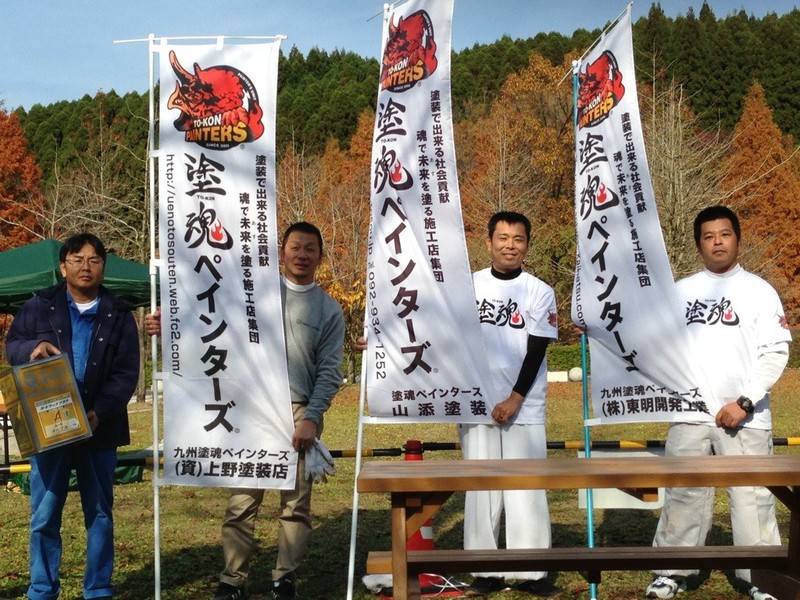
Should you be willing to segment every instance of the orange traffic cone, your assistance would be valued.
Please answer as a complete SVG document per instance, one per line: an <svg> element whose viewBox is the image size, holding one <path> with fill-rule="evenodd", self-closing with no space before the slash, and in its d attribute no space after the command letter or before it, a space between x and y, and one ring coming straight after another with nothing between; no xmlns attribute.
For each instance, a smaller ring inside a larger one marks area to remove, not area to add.
<svg viewBox="0 0 800 600"><path fill-rule="evenodd" d="M419 576L421 598L437 598L459 596L466 585L443 575L424 573ZM431 550L435 549L432 524L430 518L423 525L407 542L407 550ZM418 440L406 440L404 460L413 461L423 460L423 443ZM380 595L381 600L389 600L393 597L383 591Z"/></svg>
<svg viewBox="0 0 800 600"><path fill-rule="evenodd" d="M432 523L429 518L423 525L407 542L407 550L433 550L435 547L434 543ZM417 440L407 440L405 447L405 452L404 459L407 461L419 461L423 460L423 449L421 441ZM432 587L432 577L428 573L419 575L420 589L424 593L426 589Z"/></svg>

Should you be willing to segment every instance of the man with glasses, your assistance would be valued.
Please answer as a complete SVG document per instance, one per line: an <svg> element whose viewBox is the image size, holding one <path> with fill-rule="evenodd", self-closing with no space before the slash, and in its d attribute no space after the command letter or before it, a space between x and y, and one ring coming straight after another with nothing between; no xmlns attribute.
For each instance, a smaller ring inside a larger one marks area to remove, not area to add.
<svg viewBox="0 0 800 600"><path fill-rule="evenodd" d="M130 444L127 405L135 391L139 368L138 333L131 306L102 286L106 254L104 244L94 235L82 232L67 239L60 251L60 269L65 281L38 292L22 306L13 321L7 337L7 352L9 363L16 365L64 353L69 358L92 433L90 440L46 450L31 457L30 585L26 596L31 600L54 600L60 593L59 571L62 547L60 529L71 469L75 469L84 514L87 542L83 595L85 599L105 599L113 597L114 587L111 582L114 558L113 515L113 486L118 447Z"/></svg>

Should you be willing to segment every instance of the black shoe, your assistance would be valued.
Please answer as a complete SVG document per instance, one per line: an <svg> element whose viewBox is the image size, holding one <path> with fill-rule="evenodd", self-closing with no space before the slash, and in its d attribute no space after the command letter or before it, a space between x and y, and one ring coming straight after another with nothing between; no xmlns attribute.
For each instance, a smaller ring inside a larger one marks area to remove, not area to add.
<svg viewBox="0 0 800 600"><path fill-rule="evenodd" d="M288 574L273 582L273 586L271 592L271 598L275 600L295 600L296 596L296 577L293 572Z"/></svg>
<svg viewBox="0 0 800 600"><path fill-rule="evenodd" d="M220 582L215 593L214 600L246 600L248 596L244 586L238 586L238 587L222 582Z"/></svg>
<svg viewBox="0 0 800 600"><path fill-rule="evenodd" d="M563 591L546 579L539 579L537 580L528 580L518 583L514 588L515 590L542 597L550 597L558 595Z"/></svg>
<svg viewBox="0 0 800 600"><path fill-rule="evenodd" d="M471 597L487 595L491 593L507 590L509 588L503 579L499 577L476 577L466 590L465 596Z"/></svg>

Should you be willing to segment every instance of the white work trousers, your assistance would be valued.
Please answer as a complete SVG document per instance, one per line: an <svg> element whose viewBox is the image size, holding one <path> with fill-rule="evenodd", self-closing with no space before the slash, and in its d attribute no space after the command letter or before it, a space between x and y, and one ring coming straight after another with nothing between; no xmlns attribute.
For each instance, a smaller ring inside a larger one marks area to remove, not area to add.
<svg viewBox="0 0 800 600"><path fill-rule="evenodd" d="M501 516L505 511L505 540L507 549L551 548L551 529L546 490L484 490L466 492L464 515L464 549L494 549L498 547ZM515 425L506 426L461 424L458 429L463 457L467 459L534 458L547 458L545 425ZM515 580L532 580L544 578L547 572L485 572L471 574L477 576L503 577Z"/></svg>
<svg viewBox="0 0 800 600"><path fill-rule="evenodd" d="M687 488L666 488L664 504L653 542L653 546L703 546L712 524L715 487L699 487ZM665 451L666 456L687 456L710 455L712 448L717 455L768 455L773 453L772 431L744 428L731 430L702 424L677 423L670 426ZM773 495L764 487L727 487L734 545L779 545L780 541ZM655 575L682 576L697 574L699 570L679 570L675 571L655 571ZM736 569L736 576L747 582L751 582L750 569Z"/></svg>

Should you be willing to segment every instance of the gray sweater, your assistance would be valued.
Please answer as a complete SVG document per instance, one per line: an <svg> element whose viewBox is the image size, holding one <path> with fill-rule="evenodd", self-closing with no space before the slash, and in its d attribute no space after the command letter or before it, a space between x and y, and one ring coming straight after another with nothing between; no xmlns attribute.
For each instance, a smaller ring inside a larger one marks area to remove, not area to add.
<svg viewBox="0 0 800 600"><path fill-rule="evenodd" d="M307 405L305 418L318 424L329 407L342 382L342 373L341 369L345 328L342 310L338 303L316 284L301 286L290 282L283 278L281 287L290 389L292 402Z"/></svg>

